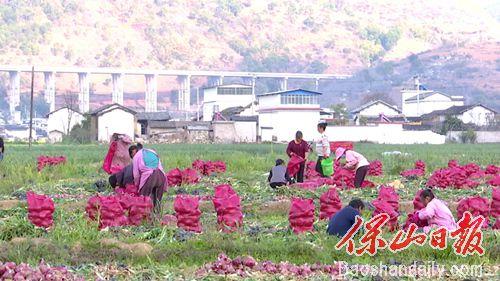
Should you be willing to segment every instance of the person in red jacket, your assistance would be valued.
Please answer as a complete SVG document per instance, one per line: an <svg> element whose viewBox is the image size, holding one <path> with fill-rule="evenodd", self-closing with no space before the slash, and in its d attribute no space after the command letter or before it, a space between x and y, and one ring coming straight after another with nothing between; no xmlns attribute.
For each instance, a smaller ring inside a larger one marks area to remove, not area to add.
<svg viewBox="0 0 500 281"><path fill-rule="evenodd" d="M308 143L307 142L303 140L303 134L301 131L297 131L295 137L295 139L290 142L289 143L286 152L287 154L290 158L295 155L300 157L305 160L304 161L304 162L300 164L300 167L296 177L296 181L300 183L304 181L305 162L308 157L310 151L310 147Z"/></svg>

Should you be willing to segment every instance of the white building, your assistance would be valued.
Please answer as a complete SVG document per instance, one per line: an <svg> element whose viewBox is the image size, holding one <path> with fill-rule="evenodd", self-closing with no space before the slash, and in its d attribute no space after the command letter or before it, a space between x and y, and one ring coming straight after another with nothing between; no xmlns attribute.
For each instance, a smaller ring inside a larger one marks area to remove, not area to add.
<svg viewBox="0 0 500 281"><path fill-rule="evenodd" d="M460 119L463 123L468 124L473 124L477 126L487 126L494 122L495 116L497 112L485 106L480 104L475 105L461 106L454 106L449 108L445 110L438 110L422 116L423 120L442 122L446 120L447 116L452 116Z"/></svg>
<svg viewBox="0 0 500 281"><path fill-rule="evenodd" d="M5 125L4 128L4 136L5 134L7 140L13 141L18 140L29 140L29 135L30 133L29 126L21 125ZM32 138L35 139L36 137L36 132L34 128L32 130Z"/></svg>
<svg viewBox="0 0 500 281"><path fill-rule="evenodd" d="M388 117L393 116L398 116L403 112L395 106L389 104L381 100L376 100L371 102L370 102L359 107L351 111L352 114L361 116L370 117L378 117L381 113Z"/></svg>
<svg viewBox="0 0 500 281"><path fill-rule="evenodd" d="M33 127L40 130L47 131L47 125L48 119L46 118L33 118L32 121ZM29 125L29 119L23 122L23 124L28 125Z"/></svg>
<svg viewBox="0 0 500 281"><path fill-rule="evenodd" d="M126 134L134 140L136 125L136 112L126 107L115 103L116 104L107 105L96 110L90 113L91 117L91 128L92 128L95 140L101 142L108 142L114 133L122 134Z"/></svg>
<svg viewBox="0 0 500 281"><path fill-rule="evenodd" d="M395 106L389 104L381 100L377 100L370 102L359 107L351 111L354 120L356 125L360 125L360 118L364 116L367 120L380 119L381 117L390 119L395 118L400 119L402 116L402 111Z"/></svg>
<svg viewBox="0 0 500 281"><path fill-rule="evenodd" d="M302 131L305 140L311 141L318 135L317 130L317 124L320 119L320 110L319 97L322 93L299 89L276 92L262 94L258 96L259 108L259 127L262 141L289 141L294 139L296 131Z"/></svg>
<svg viewBox="0 0 500 281"><path fill-rule="evenodd" d="M234 125L234 142L247 143L252 143L257 141L258 133L258 124L259 116L256 115L257 111L257 103L252 102L246 106L231 107L225 109L220 112L220 115L216 116L215 121L231 121Z"/></svg>
<svg viewBox="0 0 500 281"><path fill-rule="evenodd" d="M63 132L56 130L54 130L48 133L48 139L50 143L58 143L63 141L63 138L65 134Z"/></svg>
<svg viewBox="0 0 500 281"><path fill-rule="evenodd" d="M68 135L73 127L77 125L80 125L85 118L81 113L68 107L63 107L47 114L47 132L49 136L49 142L58 142L63 138L59 137L60 133L65 134L63 135ZM51 136L57 135L57 138L53 139L52 140ZM54 133L58 131L59 133Z"/></svg>
<svg viewBox="0 0 500 281"><path fill-rule="evenodd" d="M212 121L214 114L231 107L246 106L254 101L254 98L252 86L247 85L233 84L223 85L204 89L203 114L203 121Z"/></svg>
<svg viewBox="0 0 500 281"><path fill-rule="evenodd" d="M447 109L453 106L464 106L464 96L452 96L439 92L427 89L421 85L417 77L415 77L414 85L410 88L404 89L401 91L402 99L402 113L407 117L419 117L434 111Z"/></svg>
<svg viewBox="0 0 500 281"><path fill-rule="evenodd" d="M362 126L342 126L328 127L326 132L330 142L335 141L367 142L370 142L382 144L444 144L446 136L435 133L430 130L418 131L404 129L402 124L388 124L380 123L376 125Z"/></svg>

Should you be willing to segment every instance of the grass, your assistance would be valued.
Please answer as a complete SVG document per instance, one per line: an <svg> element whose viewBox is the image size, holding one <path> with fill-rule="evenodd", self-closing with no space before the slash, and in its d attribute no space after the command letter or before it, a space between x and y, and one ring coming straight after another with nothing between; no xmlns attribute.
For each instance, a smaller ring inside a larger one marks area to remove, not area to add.
<svg viewBox="0 0 500 281"><path fill-rule="evenodd" d="M179 230L172 226L145 225L98 232L96 224L87 220L84 210L86 199L56 199L55 226L49 231L34 228L27 219L25 205L0 211L0 260L8 261L36 263L41 259L53 264L64 264L92 278L100 274L111 274L102 267L125 265L136 273L134 279L144 278L181 280L190 276L200 266L215 259L222 251L231 257L241 255L253 255L257 260L288 261L299 264L320 262L331 263L341 260L357 263L375 264L379 262L388 263L392 260L408 263L415 261L436 261L445 265L460 264L498 265L500 260L499 254L499 232L485 231L483 244L487 250L485 256L462 258L451 253L451 244L445 252L412 246L409 250L394 254L383 249L373 258L368 256L356 257L333 249L339 239L325 235L326 222L316 222L316 232L298 236L287 230L288 199L293 196L316 198L315 203L319 204L318 197L329 187L322 187L313 191L286 189L274 192L265 184L266 174L277 158L285 158L283 145L180 145L152 145L161 156L165 168L188 167L194 159L225 160L229 169L223 176L206 178L198 185L182 187L186 192L196 191L203 195L211 194L213 184L230 182L242 198L245 225L242 231L231 234L221 234L216 229L215 214L210 202L203 204L201 221L205 231L185 241L178 241ZM107 176L100 168L108 146L35 145L30 149L21 145L8 145L6 159L0 163L0 198L11 199L13 191L33 191L46 194L82 194L87 197L96 193L94 182L98 180L106 180ZM483 166L493 163L498 165L499 145L388 145L356 144L356 150L370 158L382 160L384 167L384 177L370 179L380 184L398 179L400 170L412 167L415 160L422 159L427 163L428 171L445 166L449 159L457 159L460 163L475 162ZM466 196L479 195L491 198L491 189L483 185L473 190L438 190L437 196L451 202ZM100 240L107 238L128 244L146 243L154 247L153 251L146 256L128 252L114 246L101 245ZM65 165L47 168L40 173L36 172L36 157L40 155L65 155L69 159ZM340 191L344 204L352 197L360 197L369 201L377 197L377 189ZM412 200L416 190L424 186L425 181L408 182L399 192L402 201ZM173 213L172 204L176 189L169 190L165 197L165 213ZM251 233L251 227L272 228L279 230L274 233ZM384 156L382 152L396 150L409 154L406 156ZM129 280L133 277L115 275L117 279ZM394 234L384 233L384 237L390 239ZM403 213L400 217L401 223L406 219Z"/></svg>

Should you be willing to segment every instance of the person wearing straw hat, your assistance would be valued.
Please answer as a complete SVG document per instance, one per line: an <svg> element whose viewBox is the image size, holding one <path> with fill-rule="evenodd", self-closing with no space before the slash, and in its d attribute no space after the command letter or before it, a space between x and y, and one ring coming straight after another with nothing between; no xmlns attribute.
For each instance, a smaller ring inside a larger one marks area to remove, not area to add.
<svg viewBox="0 0 500 281"><path fill-rule="evenodd" d="M328 137L325 133L327 125L327 122L324 120L320 120L317 126L317 129L320 135L319 135L317 140L315 141L316 145L316 152L318 156L318 159L316 165L316 172L318 172L323 177L327 177L323 171L323 169L321 163L323 159L328 159L331 153L330 146L328 139Z"/></svg>
<svg viewBox="0 0 500 281"><path fill-rule="evenodd" d="M367 174L369 166L369 162L364 156L359 153L352 150L348 150L342 147L338 147L335 152L335 160L338 161L342 158L345 158L346 162L343 166L347 169L356 171L355 176L355 180L354 184L356 188L360 188Z"/></svg>

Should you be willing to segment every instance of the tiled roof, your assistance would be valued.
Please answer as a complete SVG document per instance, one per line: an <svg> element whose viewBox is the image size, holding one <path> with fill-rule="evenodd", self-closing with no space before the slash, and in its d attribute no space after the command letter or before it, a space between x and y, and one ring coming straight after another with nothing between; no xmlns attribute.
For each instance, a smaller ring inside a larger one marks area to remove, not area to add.
<svg viewBox="0 0 500 281"><path fill-rule="evenodd" d="M386 106L392 109L397 111L399 113L403 113L399 109L389 104L388 103L381 100L376 100L365 104L351 111L351 113L355 114L358 113L363 110L369 107L378 103L381 103Z"/></svg>
<svg viewBox="0 0 500 281"><path fill-rule="evenodd" d="M285 94L295 92L305 92L314 95L322 95L322 93L314 91L307 90L301 89L292 89L290 90L280 91L265 93L257 95L260 96L265 96L274 95Z"/></svg>
<svg viewBox="0 0 500 281"><path fill-rule="evenodd" d="M463 113L475 107L479 106L491 111L495 114L497 113L497 112L481 104L475 104L473 105L457 106L453 106L447 109L443 110L437 110L424 115L422 115L422 119L430 119L438 116L449 115L458 115Z"/></svg>

